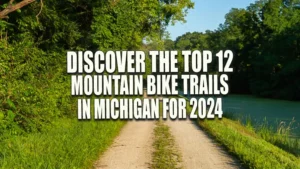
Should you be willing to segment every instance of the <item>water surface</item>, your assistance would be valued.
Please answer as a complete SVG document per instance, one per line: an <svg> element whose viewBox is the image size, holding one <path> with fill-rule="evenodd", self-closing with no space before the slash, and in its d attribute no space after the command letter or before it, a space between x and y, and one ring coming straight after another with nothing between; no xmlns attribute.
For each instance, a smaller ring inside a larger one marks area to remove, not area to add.
<svg viewBox="0 0 300 169"><path fill-rule="evenodd" d="M300 101L292 101L280 100L260 98L252 96L246 95L230 95L223 98L223 110L225 114L229 112L238 115L245 117L250 117L254 123L262 123L265 118L271 126L272 124L276 128L280 122L284 122L287 126L294 118L295 121L292 126L292 132L295 137L300 137Z"/></svg>
<svg viewBox="0 0 300 169"><path fill-rule="evenodd" d="M294 118L291 131L292 133L292 137L296 137L300 138L300 101L291 101L271 99L261 98L249 95L227 95L229 96L224 96L222 101L223 105L222 104L224 114L236 116L243 119L245 123L246 118L250 117L253 124L259 124L266 123L263 121L267 121L268 125L272 126L275 130L278 127L279 123L285 123L285 125L289 125ZM192 97L187 97L190 98Z"/></svg>

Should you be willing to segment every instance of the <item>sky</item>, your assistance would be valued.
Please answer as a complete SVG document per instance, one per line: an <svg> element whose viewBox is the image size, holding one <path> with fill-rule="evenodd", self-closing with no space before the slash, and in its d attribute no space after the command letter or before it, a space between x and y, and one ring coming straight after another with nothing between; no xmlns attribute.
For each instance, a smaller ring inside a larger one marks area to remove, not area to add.
<svg viewBox="0 0 300 169"><path fill-rule="evenodd" d="M218 28L219 24L224 23L225 19L225 15L229 12L231 8L245 8L250 5L250 4L255 2L255 0L192 0L195 4L194 9L189 9L188 14L185 18L187 22L186 23L182 23L178 22L173 26L168 26L167 30L170 34L172 40L175 40L177 37L182 35L187 32L192 32L196 31L199 32L203 32L206 30L214 30Z"/></svg>

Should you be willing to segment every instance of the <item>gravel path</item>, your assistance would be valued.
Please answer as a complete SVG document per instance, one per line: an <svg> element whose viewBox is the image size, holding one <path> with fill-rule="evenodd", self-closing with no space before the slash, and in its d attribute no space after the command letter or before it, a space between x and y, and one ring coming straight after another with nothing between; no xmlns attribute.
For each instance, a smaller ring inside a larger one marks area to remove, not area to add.
<svg viewBox="0 0 300 169"><path fill-rule="evenodd" d="M166 123L170 128L172 134L173 134L176 143L182 156L183 167L187 169L214 169L218 168L222 169L241 168L238 162L231 157L210 138L201 130L190 120L179 121L179 120L174 121L170 120L167 120Z"/></svg>
<svg viewBox="0 0 300 169"><path fill-rule="evenodd" d="M182 156L182 162L181 166L186 169L213 169L218 168L222 169L241 168L241 165L218 145L205 133L190 120L176 121L168 120L165 122L170 128L170 132L174 137L176 146ZM150 169L152 160L151 156L154 151L153 146L155 122L153 121L130 121L125 125L120 134L115 140L111 147L105 152L95 164L94 167L100 169Z"/></svg>
<svg viewBox="0 0 300 169"><path fill-rule="evenodd" d="M125 125L120 134L115 140L111 147L104 153L96 163L94 167L98 169L147 169L151 167L151 163L152 159L151 158L153 150L153 145L152 147L153 142L155 122L153 121L130 121Z"/></svg>

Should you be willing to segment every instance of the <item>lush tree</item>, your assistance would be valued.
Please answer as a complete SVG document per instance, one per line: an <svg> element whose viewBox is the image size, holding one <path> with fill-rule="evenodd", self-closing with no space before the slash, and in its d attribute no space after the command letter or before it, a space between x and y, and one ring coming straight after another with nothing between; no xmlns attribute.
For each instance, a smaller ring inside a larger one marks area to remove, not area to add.
<svg viewBox="0 0 300 169"><path fill-rule="evenodd" d="M175 45L174 41L170 39L166 39L165 41L164 39L164 44L165 50L171 50L175 49Z"/></svg>
<svg viewBox="0 0 300 169"><path fill-rule="evenodd" d="M8 18L8 14L17 10L18 10L23 7L36 1L37 0L24 0L19 2L15 4L13 3L16 1L12 0L9 0L9 2L5 2L2 4L0 4L2 8L5 8L1 11L0 12L0 19L7 18Z"/></svg>
<svg viewBox="0 0 300 169"><path fill-rule="evenodd" d="M296 8L300 1L267 0L260 0L250 5L245 9L239 9L233 8L225 17L225 22L219 26L218 30L212 31L207 31L204 33L187 33L177 38L175 42L175 48L182 50L200 49L207 48L215 52L226 49L231 49L234 53L234 59L232 65L234 69L234 73L230 74L230 82L231 92L236 93L251 93L259 96L286 99L300 99L300 77L296 74L300 74L300 63L299 41L300 31L299 26L300 10ZM215 73L216 63L214 60L211 71Z"/></svg>
<svg viewBox="0 0 300 169"><path fill-rule="evenodd" d="M101 49L138 49L143 43L143 41L146 37L149 43L156 42L163 40L166 26L170 23L174 23L177 21L184 21L184 17L188 9L193 7L193 3L189 0L178 1L176 0L163 0L159 1L155 0L139 0L141 1L132 0L128 1L122 0L111 1L103 6L94 9L94 21L92 25L93 33L93 42Z"/></svg>
<svg viewBox="0 0 300 169"><path fill-rule="evenodd" d="M143 49L143 40L149 38L152 42L152 47L163 49L163 39L165 32L165 28L169 23L173 23L177 21L183 21L187 10L194 5L190 0L146 0L131 0L127 1L123 0L103 0L99 1L87 0L66 0L62 1L54 0L5 0L0 2L0 82L1 86L0 91L0 137L10 133L19 134L25 131L34 131L41 130L43 126L48 123L54 118L64 116L70 116L70 112L74 109L72 99L69 95L69 79L65 72L65 52L68 50L96 50L100 49L105 50L126 50ZM150 62L148 57L145 62ZM149 73L149 67L147 67L147 73Z"/></svg>

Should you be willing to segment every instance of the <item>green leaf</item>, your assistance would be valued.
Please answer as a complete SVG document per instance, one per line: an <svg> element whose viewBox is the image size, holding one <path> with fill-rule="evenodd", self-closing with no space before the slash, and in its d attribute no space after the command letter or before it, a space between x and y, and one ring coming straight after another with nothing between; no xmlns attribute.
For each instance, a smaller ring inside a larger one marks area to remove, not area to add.
<svg viewBox="0 0 300 169"><path fill-rule="evenodd" d="M12 112L14 111L9 110L7 112L7 118L12 121L13 119L14 121L15 115L16 117L15 113Z"/></svg>
<svg viewBox="0 0 300 169"><path fill-rule="evenodd" d="M16 107L14 103L9 99L8 98L7 103L10 109L11 108L12 110L16 110Z"/></svg>
<svg viewBox="0 0 300 169"><path fill-rule="evenodd" d="M4 113L2 112L0 112L0 120L4 119Z"/></svg>

